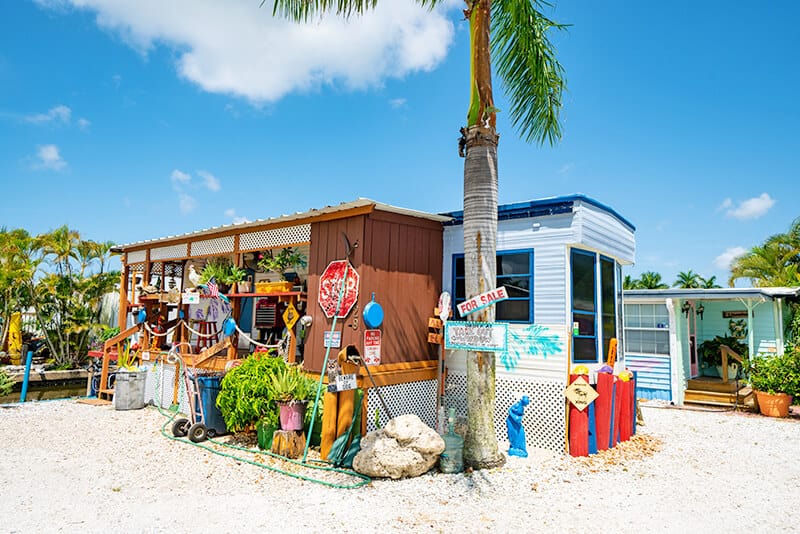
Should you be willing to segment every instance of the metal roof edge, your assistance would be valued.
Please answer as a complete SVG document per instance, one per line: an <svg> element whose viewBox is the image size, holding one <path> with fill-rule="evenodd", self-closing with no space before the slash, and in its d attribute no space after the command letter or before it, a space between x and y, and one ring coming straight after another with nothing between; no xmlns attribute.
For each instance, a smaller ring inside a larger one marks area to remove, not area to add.
<svg viewBox="0 0 800 534"><path fill-rule="evenodd" d="M214 235L223 232L228 232L235 229L243 231L268 225L273 225L318 217L344 211L371 206L378 210L421 218L443 223L450 220L450 217L385 204L366 198L359 198L355 200L321 208L263 219L258 219L242 223L222 225L185 233L138 241L115 246L111 250L118 253L124 252L128 249L155 245L162 242L175 241Z"/></svg>
<svg viewBox="0 0 800 534"><path fill-rule="evenodd" d="M581 193L577 193L568 195L548 197L526 201L498 205L498 220L545 216L572 212L575 202L580 201L598 208L610 214L635 233L635 226L612 208L596 200ZM454 225L463 224L463 210L441 213L454 219L447 225Z"/></svg>
<svg viewBox="0 0 800 534"><path fill-rule="evenodd" d="M795 297L800 296L800 287L766 287L762 288L717 288L711 289L695 288L691 289L681 288L655 289L645 289L623 290L623 297L634 297L651 298L655 297L709 300L719 300L739 298L764 298L773 299L783 297Z"/></svg>

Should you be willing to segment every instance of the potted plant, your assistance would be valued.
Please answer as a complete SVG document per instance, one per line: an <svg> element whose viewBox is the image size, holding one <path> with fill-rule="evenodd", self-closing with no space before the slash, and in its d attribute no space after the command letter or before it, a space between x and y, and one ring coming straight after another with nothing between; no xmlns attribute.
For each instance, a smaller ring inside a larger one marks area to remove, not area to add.
<svg viewBox="0 0 800 534"><path fill-rule="evenodd" d="M309 399L313 396L317 385L316 381L306 375L299 366L291 365L275 372L271 378L272 382L271 387L279 408L281 429L299 431L304 429L304 416Z"/></svg>
<svg viewBox="0 0 800 534"><path fill-rule="evenodd" d="M205 285L213 277L218 285L219 292L226 293L230 290L230 283L231 272L234 267L230 258L222 256L223 257L213 257L208 260L200 275L200 282Z"/></svg>
<svg viewBox="0 0 800 534"><path fill-rule="evenodd" d="M786 417L793 397L800 395L800 350L791 349L781 355L774 355L758 356L745 361L745 370L748 378L748 382L756 393L759 409L762 414L773 417Z"/></svg>
<svg viewBox="0 0 800 534"><path fill-rule="evenodd" d="M267 273L275 273L279 275L282 281L278 283L257 283L257 288L258 292L283 292L290 291L294 283L287 280L287 274L292 269L299 267L305 267L307 263L306 257L299 251L291 247L287 247L276 253L269 251L261 256L257 264L260 269Z"/></svg>
<svg viewBox="0 0 800 534"><path fill-rule="evenodd" d="M746 358L748 353L748 347L736 337L730 335L726 336L716 336L712 339L707 340L699 345L697 351L702 368L706 370L714 370L718 376L722 377L722 361L721 346L726 345L733 351L744 358ZM739 368L738 362L728 360L728 376L731 377L737 376Z"/></svg>
<svg viewBox="0 0 800 534"><path fill-rule="evenodd" d="M247 271L243 268L232 265L226 275L226 282L230 284L231 288L236 292L249 292L249 288L242 287L243 284L247 284L244 281L247 274Z"/></svg>
<svg viewBox="0 0 800 534"><path fill-rule="evenodd" d="M241 365L232 369L226 374L221 383L221 388L216 402L225 422L227 429L232 432L239 432L249 430L255 430L258 423L277 420L278 410L272 386L272 376L279 371L286 368L286 364L282 358L272 356L267 353L255 353L244 359Z"/></svg>

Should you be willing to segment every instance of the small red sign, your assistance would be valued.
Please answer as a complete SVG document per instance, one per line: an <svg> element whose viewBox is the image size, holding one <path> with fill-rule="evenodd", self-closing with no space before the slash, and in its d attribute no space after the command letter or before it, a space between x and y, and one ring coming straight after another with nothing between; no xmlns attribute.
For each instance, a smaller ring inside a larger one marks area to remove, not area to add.
<svg viewBox="0 0 800 534"><path fill-rule="evenodd" d="M379 365L381 362L381 330L365 330L364 339L364 351L363 360L366 365Z"/></svg>
<svg viewBox="0 0 800 534"><path fill-rule="evenodd" d="M333 318L334 314L339 318L343 318L348 315L357 301L359 288L359 275L347 259L331 261L321 276L319 286L318 301L327 318ZM344 284L344 293L339 303L339 297ZM339 313L335 313L339 304ZM345 282L345 271L347 277Z"/></svg>

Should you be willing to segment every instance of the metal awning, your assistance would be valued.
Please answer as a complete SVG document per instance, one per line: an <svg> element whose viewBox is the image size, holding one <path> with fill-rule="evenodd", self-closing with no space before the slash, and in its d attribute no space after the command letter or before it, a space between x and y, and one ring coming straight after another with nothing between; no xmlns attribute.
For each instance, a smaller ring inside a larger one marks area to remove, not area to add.
<svg viewBox="0 0 800 534"><path fill-rule="evenodd" d="M654 298L694 300L772 300L779 298L800 297L800 287L765 287L763 288L731 288L697 289L672 288L666 289L639 289L623 291L623 298Z"/></svg>

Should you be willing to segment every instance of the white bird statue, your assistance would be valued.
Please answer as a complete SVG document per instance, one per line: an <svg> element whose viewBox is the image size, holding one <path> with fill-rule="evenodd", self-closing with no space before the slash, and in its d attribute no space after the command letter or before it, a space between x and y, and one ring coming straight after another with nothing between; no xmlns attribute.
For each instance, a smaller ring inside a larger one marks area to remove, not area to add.
<svg viewBox="0 0 800 534"><path fill-rule="evenodd" d="M188 269L189 269L188 276L188 280L191 284L195 288L200 285L201 275L196 272L194 264L191 264Z"/></svg>

